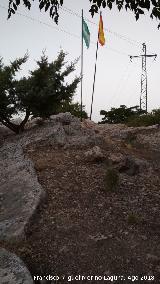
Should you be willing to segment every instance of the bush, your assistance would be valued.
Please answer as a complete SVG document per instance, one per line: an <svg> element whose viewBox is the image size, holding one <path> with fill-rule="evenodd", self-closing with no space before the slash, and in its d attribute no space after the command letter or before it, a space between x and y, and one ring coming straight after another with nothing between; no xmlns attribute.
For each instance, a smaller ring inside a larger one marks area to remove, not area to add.
<svg viewBox="0 0 160 284"><path fill-rule="evenodd" d="M155 123L155 122L154 118L152 114L144 114L146 115L137 116L133 117L128 120L127 125L130 127L136 127L147 126L154 125Z"/></svg>
<svg viewBox="0 0 160 284"><path fill-rule="evenodd" d="M140 110L138 106L129 107L129 108L124 105L120 105L120 107L118 108L114 108L112 107L110 111L101 110L99 114L105 116L103 117L101 122L98 123L100 124L107 123L111 124L126 123L126 122L130 117L142 114L145 111Z"/></svg>
<svg viewBox="0 0 160 284"><path fill-rule="evenodd" d="M151 113L140 115L133 116L128 119L127 125L131 127L132 127L149 126L157 124L160 124L160 109L156 109L158 110L153 110Z"/></svg>
<svg viewBox="0 0 160 284"><path fill-rule="evenodd" d="M115 191L117 189L119 182L119 177L118 173L115 169L111 168L108 168L106 172L105 179L105 189L108 191Z"/></svg>

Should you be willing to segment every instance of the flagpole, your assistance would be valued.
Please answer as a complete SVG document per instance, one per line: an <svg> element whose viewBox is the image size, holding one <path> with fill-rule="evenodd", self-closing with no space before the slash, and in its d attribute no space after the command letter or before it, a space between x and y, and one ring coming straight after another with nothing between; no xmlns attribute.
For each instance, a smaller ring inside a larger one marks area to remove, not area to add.
<svg viewBox="0 0 160 284"><path fill-rule="evenodd" d="M82 31L81 46L81 123L82 121L82 117L83 103L82 98L83 100L83 8L82 10Z"/></svg>
<svg viewBox="0 0 160 284"><path fill-rule="evenodd" d="M91 106L90 117L90 121L92 116L93 101L94 96L95 84L96 73L97 67L97 63L98 51L99 43L98 45L99 34L99 30L98 32L98 37L97 41L96 56L95 66L94 77L93 86L92 97Z"/></svg>

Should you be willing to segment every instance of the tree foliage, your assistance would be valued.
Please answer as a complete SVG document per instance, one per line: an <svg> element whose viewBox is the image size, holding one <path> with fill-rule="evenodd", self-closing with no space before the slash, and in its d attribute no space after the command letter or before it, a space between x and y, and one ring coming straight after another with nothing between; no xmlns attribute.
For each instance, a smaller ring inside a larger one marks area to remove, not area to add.
<svg viewBox="0 0 160 284"><path fill-rule="evenodd" d="M8 66L4 66L1 58L0 65L0 122L17 133L23 131L25 123L26 123L30 116L46 118L53 114L57 114L61 106L65 103L70 104L80 79L77 77L69 84L65 82L67 77L75 70L76 61L69 64L65 63L65 58L66 54L61 50L56 60L50 63L48 62L48 58L44 53L39 61L37 61L37 67L34 71L30 71L30 75L26 78L26 76L18 80L16 78L16 74L20 69L21 65L26 62L27 56L16 60ZM25 113L25 117L20 125L16 125L11 122L12 116L20 112Z"/></svg>
<svg viewBox="0 0 160 284"><path fill-rule="evenodd" d="M17 59L7 66L4 66L2 59L1 57L0 62L0 122L11 129L12 130L16 132L17 130L17 126L12 123L11 119L13 115L17 114L18 110L17 102L16 97L16 93L15 88L16 90L17 80L14 78L16 77L16 73L20 70L21 65L26 62L27 58L27 56L22 57L24 58Z"/></svg>
<svg viewBox="0 0 160 284"><path fill-rule="evenodd" d="M123 9L130 10L134 13L136 20L138 20L140 15L145 13L146 11L150 11L150 16L152 19L155 18L159 20L160 20L160 1L158 0L88 0L91 2L91 6L90 11L92 16L94 16L94 14L98 12L101 7L106 8L112 9L114 5L115 6L117 7L120 12ZM39 9L42 10L49 11L50 17L53 18L56 23L58 23L59 12L58 14L58 12L60 5L63 5L64 0L39 0ZM33 0L9 0L8 14L8 18L10 18L13 13L14 15L16 11L18 6L22 3L30 10L32 4L31 4ZM160 25L159 23L158 27L159 29Z"/></svg>
<svg viewBox="0 0 160 284"><path fill-rule="evenodd" d="M77 117L81 118L81 104L77 103L79 102L74 103L74 102L69 103L66 101L62 104L61 105L59 109L59 112L69 112L73 115ZM86 111L85 112L85 107L83 104L82 109L82 118L87 119L88 117L88 115Z"/></svg>
<svg viewBox="0 0 160 284"><path fill-rule="evenodd" d="M100 111L100 115L104 115L101 122L99 123L105 123L114 124L123 123L127 122L129 118L139 115L145 112L141 110L140 111L139 106L135 106L128 108L124 105L122 105L118 108L111 108L111 110L109 111L102 110Z"/></svg>
<svg viewBox="0 0 160 284"><path fill-rule="evenodd" d="M136 115L129 118L127 122L127 125L133 127L149 126L158 124L159 126L160 124L160 109L157 109L153 110L149 113L140 115Z"/></svg>

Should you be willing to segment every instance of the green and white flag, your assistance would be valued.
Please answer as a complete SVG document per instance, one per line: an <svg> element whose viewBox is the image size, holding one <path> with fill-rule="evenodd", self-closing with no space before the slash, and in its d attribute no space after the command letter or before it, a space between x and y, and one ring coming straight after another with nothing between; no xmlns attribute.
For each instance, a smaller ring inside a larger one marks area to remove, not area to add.
<svg viewBox="0 0 160 284"><path fill-rule="evenodd" d="M89 48L90 42L90 34L88 26L84 20L83 18L83 29L82 34L83 32L83 38L86 44L87 48Z"/></svg>

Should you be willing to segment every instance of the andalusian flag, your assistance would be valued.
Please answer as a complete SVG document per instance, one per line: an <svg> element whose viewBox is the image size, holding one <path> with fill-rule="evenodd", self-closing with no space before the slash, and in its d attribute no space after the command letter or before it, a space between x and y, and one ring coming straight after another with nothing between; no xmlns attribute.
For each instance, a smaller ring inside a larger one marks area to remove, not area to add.
<svg viewBox="0 0 160 284"><path fill-rule="evenodd" d="M99 29L99 30L98 36L99 34L98 38L99 42L102 46L105 44L105 39L103 25L102 15L100 14Z"/></svg>
<svg viewBox="0 0 160 284"><path fill-rule="evenodd" d="M89 48L90 42L90 34L89 29L85 21L84 20L83 18L83 28L82 32L83 34L83 38L85 41L87 48Z"/></svg>

